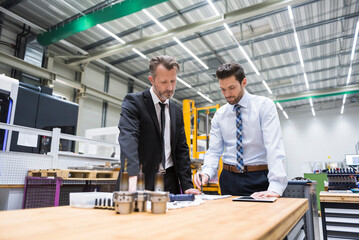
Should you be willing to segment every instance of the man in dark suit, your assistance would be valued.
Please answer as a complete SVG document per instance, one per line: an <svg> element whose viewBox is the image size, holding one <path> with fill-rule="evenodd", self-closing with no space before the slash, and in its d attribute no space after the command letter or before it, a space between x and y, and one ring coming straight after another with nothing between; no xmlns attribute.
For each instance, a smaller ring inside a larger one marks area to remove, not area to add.
<svg viewBox="0 0 359 240"><path fill-rule="evenodd" d="M121 148L121 159L123 164L125 157L128 162L127 169L130 177L129 182L129 191L136 191L137 176L141 163L143 166L143 171L145 174L145 188L148 190L154 190L155 176L158 171L164 172L165 190L176 194L181 192L200 194L199 190L193 188L193 184L191 178L189 151L184 130L183 117L181 108L169 99L173 96L175 90L177 75L179 69L179 65L173 57L167 56L159 56L151 59L150 64L150 74L149 79L153 87L142 92L127 94L123 101L119 129L120 130L119 141Z"/></svg>

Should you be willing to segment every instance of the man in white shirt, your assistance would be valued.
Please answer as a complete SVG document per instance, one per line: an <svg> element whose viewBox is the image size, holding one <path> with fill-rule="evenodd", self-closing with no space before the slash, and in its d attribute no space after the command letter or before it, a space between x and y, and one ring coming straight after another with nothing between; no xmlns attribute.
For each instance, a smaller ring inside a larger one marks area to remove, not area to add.
<svg viewBox="0 0 359 240"><path fill-rule="evenodd" d="M213 118L211 123L211 127L209 148L205 154L204 163L201 173L197 173L194 180L197 187L207 183L215 174L217 171L219 160L222 154L223 168L219 181L222 194L239 195L250 195L255 198L274 197L280 197L287 186L287 177L283 163L285 159L285 154L278 115L276 109L274 102L265 97L249 94L245 89L247 82L243 68L239 64L231 63L220 65L216 73L221 90L228 103L218 109ZM201 175L201 182L199 175Z"/></svg>

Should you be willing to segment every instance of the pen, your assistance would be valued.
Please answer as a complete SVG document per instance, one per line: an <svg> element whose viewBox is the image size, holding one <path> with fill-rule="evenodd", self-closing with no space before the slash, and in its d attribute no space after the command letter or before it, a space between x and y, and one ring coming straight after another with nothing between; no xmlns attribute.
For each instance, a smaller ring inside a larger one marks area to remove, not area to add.
<svg viewBox="0 0 359 240"><path fill-rule="evenodd" d="M201 174L199 174L199 177L201 185L201 190L202 196L204 194L203 191L202 178Z"/></svg>

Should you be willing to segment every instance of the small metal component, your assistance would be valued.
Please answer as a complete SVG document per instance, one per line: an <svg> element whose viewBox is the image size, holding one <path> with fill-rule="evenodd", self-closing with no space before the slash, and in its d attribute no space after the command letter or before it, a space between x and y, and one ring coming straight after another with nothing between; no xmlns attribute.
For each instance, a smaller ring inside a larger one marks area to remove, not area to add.
<svg viewBox="0 0 359 240"><path fill-rule="evenodd" d="M115 204L115 209L116 213L121 214L128 214L132 212L134 207L134 202L136 195L136 193L135 192L131 192L125 191L127 192L121 191L117 192L114 192L113 199L113 200Z"/></svg>
<svg viewBox="0 0 359 240"><path fill-rule="evenodd" d="M127 157L125 160L125 165L124 170L121 174L120 183L120 191L128 191L129 189L129 176L127 170Z"/></svg>
<svg viewBox="0 0 359 240"><path fill-rule="evenodd" d="M160 172L157 172L155 180L155 186L154 190L156 191L163 192L164 190L164 174Z"/></svg>
<svg viewBox="0 0 359 240"><path fill-rule="evenodd" d="M151 212L155 214L161 214L166 213L167 206L167 202L169 202L169 192L163 192L165 191L158 192L160 191L156 191L154 192L148 192L149 198L149 199L151 202Z"/></svg>
<svg viewBox="0 0 359 240"><path fill-rule="evenodd" d="M144 191L145 189L145 176L143 172L142 171L142 164L140 164L140 172L138 173L137 184L137 190L140 191Z"/></svg>
<svg viewBox="0 0 359 240"><path fill-rule="evenodd" d="M144 191L137 191L136 199L135 204L135 211L138 212L146 212L147 210L147 202L148 196L146 192Z"/></svg>
<svg viewBox="0 0 359 240"><path fill-rule="evenodd" d="M107 209L111 209L112 205L111 203L111 199L109 197L107 200Z"/></svg>

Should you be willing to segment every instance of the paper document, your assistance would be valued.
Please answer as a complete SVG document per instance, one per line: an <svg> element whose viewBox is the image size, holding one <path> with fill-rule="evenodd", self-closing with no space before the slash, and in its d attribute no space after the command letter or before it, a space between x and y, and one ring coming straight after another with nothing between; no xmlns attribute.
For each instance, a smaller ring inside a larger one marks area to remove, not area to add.
<svg viewBox="0 0 359 240"><path fill-rule="evenodd" d="M199 198L203 200L215 200L225 198L231 197L231 195L211 195L206 194L202 195L197 195L194 197Z"/></svg>
<svg viewBox="0 0 359 240"><path fill-rule="evenodd" d="M20 133L19 132L18 137L17 145L29 147L37 147L38 141L38 136L36 135L24 133Z"/></svg>

